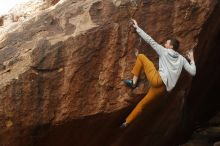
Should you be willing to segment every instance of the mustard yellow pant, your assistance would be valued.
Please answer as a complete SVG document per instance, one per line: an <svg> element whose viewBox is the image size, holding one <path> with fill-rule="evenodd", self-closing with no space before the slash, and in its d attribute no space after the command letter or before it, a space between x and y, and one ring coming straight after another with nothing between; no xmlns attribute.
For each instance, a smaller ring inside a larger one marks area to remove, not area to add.
<svg viewBox="0 0 220 146"><path fill-rule="evenodd" d="M136 106L126 119L125 123L128 124L129 124L135 120L141 113L144 107L145 107L155 98L164 94L166 90L165 86L162 81L159 73L156 69L154 65L145 55L141 54L140 53L137 57L137 59L134 67L132 71L132 72L135 76L139 76L141 69L144 69L145 74L150 83L151 86L147 94Z"/></svg>

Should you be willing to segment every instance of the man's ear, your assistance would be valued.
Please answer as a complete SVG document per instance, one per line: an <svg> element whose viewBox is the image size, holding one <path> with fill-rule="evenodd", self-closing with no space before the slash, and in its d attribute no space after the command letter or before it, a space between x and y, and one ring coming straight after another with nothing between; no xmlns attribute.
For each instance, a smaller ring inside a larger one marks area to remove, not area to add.
<svg viewBox="0 0 220 146"><path fill-rule="evenodd" d="M173 49L173 45L170 45L171 49Z"/></svg>

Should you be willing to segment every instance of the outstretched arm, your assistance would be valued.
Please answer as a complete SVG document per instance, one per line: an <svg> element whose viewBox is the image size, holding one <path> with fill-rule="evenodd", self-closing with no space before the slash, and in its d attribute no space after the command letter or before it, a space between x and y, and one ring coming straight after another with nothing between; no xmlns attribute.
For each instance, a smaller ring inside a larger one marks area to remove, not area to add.
<svg viewBox="0 0 220 146"><path fill-rule="evenodd" d="M190 65L188 62L184 57L184 68L190 75L195 76L196 72L196 68L193 54L193 53L192 49L190 52L189 50L188 57L190 60Z"/></svg>
<svg viewBox="0 0 220 146"><path fill-rule="evenodd" d="M157 53L159 55L161 55L164 51L165 48L159 44L150 36L145 32L138 26L136 21L133 19L132 18L133 23L133 27L136 28L137 33L152 47Z"/></svg>

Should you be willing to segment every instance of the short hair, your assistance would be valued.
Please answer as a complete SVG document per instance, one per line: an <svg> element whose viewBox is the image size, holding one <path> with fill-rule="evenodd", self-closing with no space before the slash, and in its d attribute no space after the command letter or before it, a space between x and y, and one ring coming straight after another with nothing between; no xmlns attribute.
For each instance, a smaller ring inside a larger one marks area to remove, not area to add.
<svg viewBox="0 0 220 146"><path fill-rule="evenodd" d="M171 44L172 45L174 50L177 51L179 48L179 44L180 42L175 38L171 38L167 39L170 40Z"/></svg>

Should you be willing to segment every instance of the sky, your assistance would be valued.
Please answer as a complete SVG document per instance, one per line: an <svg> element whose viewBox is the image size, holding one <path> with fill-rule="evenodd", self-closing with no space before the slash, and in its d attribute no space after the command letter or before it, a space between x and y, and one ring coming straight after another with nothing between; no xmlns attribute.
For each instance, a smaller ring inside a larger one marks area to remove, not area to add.
<svg viewBox="0 0 220 146"><path fill-rule="evenodd" d="M0 0L0 15L4 15L5 14L12 8L17 4L23 2L30 1L28 0Z"/></svg>

